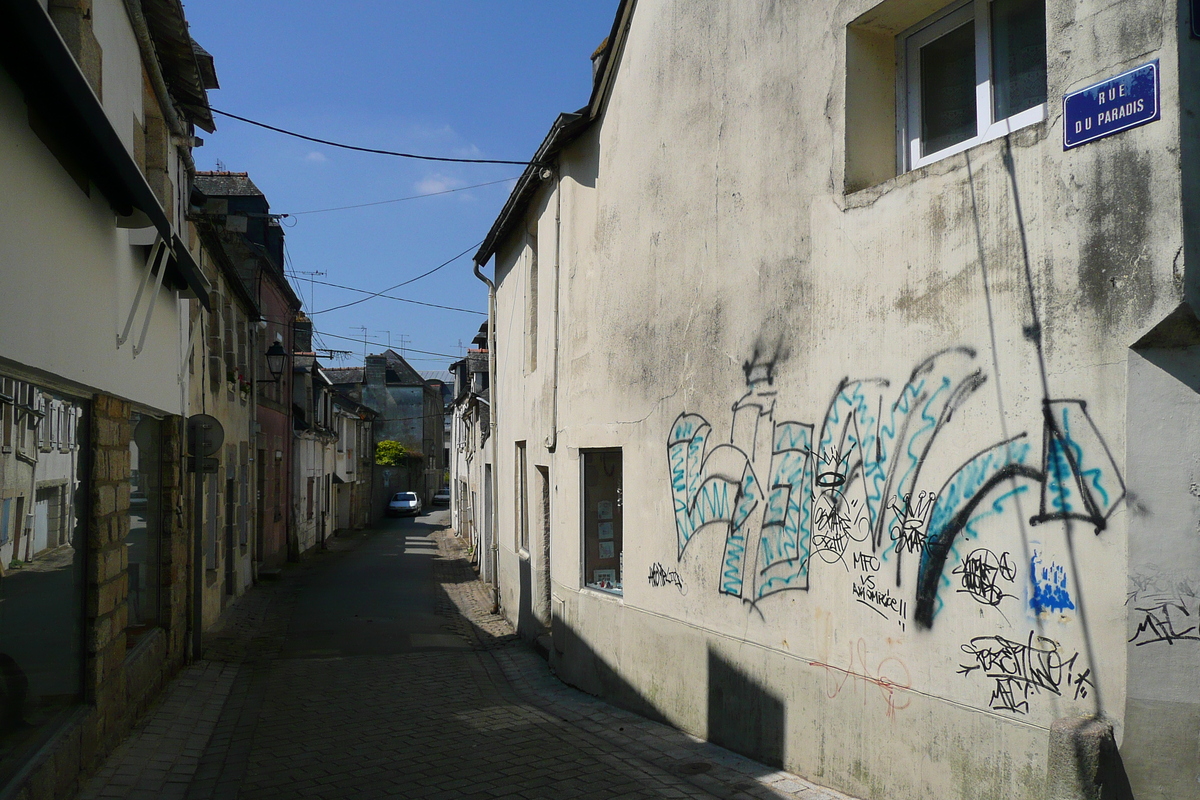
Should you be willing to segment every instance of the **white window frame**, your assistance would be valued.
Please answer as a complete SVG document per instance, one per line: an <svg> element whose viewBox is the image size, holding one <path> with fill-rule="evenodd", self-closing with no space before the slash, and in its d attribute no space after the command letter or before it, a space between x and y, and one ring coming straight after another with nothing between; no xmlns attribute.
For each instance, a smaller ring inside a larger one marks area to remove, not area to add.
<svg viewBox="0 0 1200 800"><path fill-rule="evenodd" d="M1002 120L993 119L991 0L961 0L909 29L897 38L898 155L905 172L913 170L965 151L977 145L1000 138L1022 128L1042 122L1046 117L1046 101ZM920 58L920 48L971 21L975 23L976 127L977 135L928 155L921 155Z"/></svg>

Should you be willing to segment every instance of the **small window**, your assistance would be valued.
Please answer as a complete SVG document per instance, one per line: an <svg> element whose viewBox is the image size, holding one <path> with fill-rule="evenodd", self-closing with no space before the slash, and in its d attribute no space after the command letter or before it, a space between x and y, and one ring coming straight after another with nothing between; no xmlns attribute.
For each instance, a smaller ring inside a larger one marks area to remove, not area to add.
<svg viewBox="0 0 1200 800"><path fill-rule="evenodd" d="M622 577L622 546L623 542L622 521L622 451L618 449L586 450L582 453L583 478L583 510L584 582L587 587L620 594L623 590Z"/></svg>
<svg viewBox="0 0 1200 800"><path fill-rule="evenodd" d="M529 525L528 502L527 469L527 455L526 442L516 442L516 455L514 468L516 472L515 480L516 494L515 500L516 512L517 544L519 550L527 554L529 550Z"/></svg>
<svg viewBox="0 0 1200 800"><path fill-rule="evenodd" d="M916 168L1044 120L1047 96L1045 15L1044 0L973 0L925 21L899 38L899 59L905 74L899 85L902 160L908 169Z"/></svg>
<svg viewBox="0 0 1200 800"><path fill-rule="evenodd" d="M162 479L163 426L160 420L134 411L131 419L133 434L130 441L130 528L125 541L128 561L128 636L132 642L142 633L158 624L159 619L162 552L161 543L163 512Z"/></svg>

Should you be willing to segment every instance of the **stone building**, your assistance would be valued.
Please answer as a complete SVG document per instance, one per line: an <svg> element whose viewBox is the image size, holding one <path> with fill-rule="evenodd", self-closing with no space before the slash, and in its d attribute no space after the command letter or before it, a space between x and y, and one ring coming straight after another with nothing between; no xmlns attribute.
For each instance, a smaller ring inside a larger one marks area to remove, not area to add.
<svg viewBox="0 0 1200 800"><path fill-rule="evenodd" d="M197 129L214 130L206 92L218 85L211 58L190 38L180 4L161 0L68 2L13 1L0 5L0 254L0 622L0 795L47 799L71 796L79 778L115 745L188 655L190 536L183 498L183 430L188 391L189 299L209 310L208 285L193 253L201 247L186 217Z"/></svg>
<svg viewBox="0 0 1200 800"><path fill-rule="evenodd" d="M400 442L410 453L419 454L420 466L411 485L389 486L390 490L403 489L416 491L427 506L441 484L443 472L444 409L440 388L427 381L398 354L389 349L382 354L366 356L364 367L331 368L324 371L337 390L378 413L374 426L375 442L388 440Z"/></svg>
<svg viewBox="0 0 1200 800"><path fill-rule="evenodd" d="M450 463L451 525L458 535L468 539L475 566L483 580L495 584L493 509L493 461L494 439L491 435L490 395L486 330L480 332L465 358L450 365L454 377L454 399L451 405Z"/></svg>
<svg viewBox="0 0 1200 800"><path fill-rule="evenodd" d="M1198 492L1198 350L1197 102L1200 53L1189 3L1160 0L881 0L822 2L623 0L597 65L588 105L556 120L475 258L494 265L496 534L502 607L527 637L551 634L550 660L563 679L720 743L869 799L1094 797L1199 798L1200 682Z"/></svg>
<svg viewBox="0 0 1200 800"><path fill-rule="evenodd" d="M256 505L251 549L257 572L276 572L289 555L288 533L292 518L293 418L291 357L294 351L295 325L302 304L283 272L283 230L271 212L267 198L245 172L198 172L195 179L197 215L203 227L211 228L220 240L220 246L259 309L259 323L250 330L252 343L247 358L254 399L254 420L257 431L254 447ZM277 345L285 362L273 373L266 353Z"/></svg>
<svg viewBox="0 0 1200 800"><path fill-rule="evenodd" d="M264 346L259 340L261 316L255 298L245 284L213 219L199 215L196 224L201 244L197 260L210 286L210 312L194 304L190 314L191 344L188 360L190 413L210 415L220 423L224 439L213 470L203 476L202 516L197 530L202 542L200 552L204 561L203 627L214 624L224 609L254 583L259 559L255 551L258 505L252 501L257 481L256 443L255 352ZM188 482L188 507L194 510L195 482Z"/></svg>
<svg viewBox="0 0 1200 800"><path fill-rule="evenodd" d="M334 432L337 436L333 475L334 493L335 532L360 529L371 524L371 498L374 472L373 431L374 421L377 415L373 410L335 391L332 395Z"/></svg>

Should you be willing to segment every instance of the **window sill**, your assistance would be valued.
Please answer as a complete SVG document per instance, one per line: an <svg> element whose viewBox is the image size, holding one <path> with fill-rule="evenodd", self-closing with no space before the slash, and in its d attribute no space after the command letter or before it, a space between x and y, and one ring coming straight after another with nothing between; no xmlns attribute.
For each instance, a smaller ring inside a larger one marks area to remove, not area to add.
<svg viewBox="0 0 1200 800"><path fill-rule="evenodd" d="M606 589L593 585L585 585L580 591L581 593L597 597L611 601L623 601L623 589Z"/></svg>
<svg viewBox="0 0 1200 800"><path fill-rule="evenodd" d="M897 189L907 187L931 175L943 175L962 169L966 164L963 153L990 152L989 148L999 149L1002 142L1008 141L1016 148L1029 148L1047 138L1050 127L1050 120L1043 120L991 139L980 141L963 150L868 186L844 192L843 211L871 206L881 197ZM975 163L979 163L986 159L980 158Z"/></svg>

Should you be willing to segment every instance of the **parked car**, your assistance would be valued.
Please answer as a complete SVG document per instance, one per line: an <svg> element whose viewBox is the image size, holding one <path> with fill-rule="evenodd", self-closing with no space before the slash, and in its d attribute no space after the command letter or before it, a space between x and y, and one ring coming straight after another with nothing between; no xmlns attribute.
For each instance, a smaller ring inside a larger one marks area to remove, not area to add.
<svg viewBox="0 0 1200 800"><path fill-rule="evenodd" d="M432 496L432 503L435 505L449 505L450 501L450 492L449 488L442 488Z"/></svg>
<svg viewBox="0 0 1200 800"><path fill-rule="evenodd" d="M414 492L399 492L393 495L389 502L386 515L391 516L415 515L421 513L421 502Z"/></svg>

